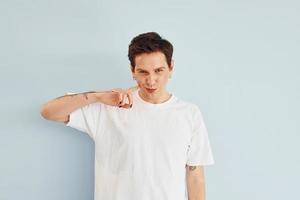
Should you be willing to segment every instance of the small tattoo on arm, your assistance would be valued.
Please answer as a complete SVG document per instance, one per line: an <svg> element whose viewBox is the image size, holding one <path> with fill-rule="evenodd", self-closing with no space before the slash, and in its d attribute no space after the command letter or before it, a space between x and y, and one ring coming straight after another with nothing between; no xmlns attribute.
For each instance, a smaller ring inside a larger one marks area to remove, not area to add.
<svg viewBox="0 0 300 200"><path fill-rule="evenodd" d="M91 91L82 93L80 93L84 95L87 100L88 100L88 93L97 93L95 91Z"/></svg>
<svg viewBox="0 0 300 200"><path fill-rule="evenodd" d="M64 98L62 97L69 96L73 97L79 95L84 95L84 96L88 101L88 93L96 93L96 91L91 91L87 92L79 93L72 94L68 94L55 98L57 99Z"/></svg>
<svg viewBox="0 0 300 200"><path fill-rule="evenodd" d="M189 170L192 171L196 169L196 166L188 166Z"/></svg>

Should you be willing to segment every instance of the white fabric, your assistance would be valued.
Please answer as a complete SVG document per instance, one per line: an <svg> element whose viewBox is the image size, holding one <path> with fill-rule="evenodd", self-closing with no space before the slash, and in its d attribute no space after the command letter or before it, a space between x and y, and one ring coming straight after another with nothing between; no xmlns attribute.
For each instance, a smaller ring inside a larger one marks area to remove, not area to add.
<svg viewBox="0 0 300 200"><path fill-rule="evenodd" d="M185 174L186 170L185 165L209 165L214 164L213 154L211 150L207 132L200 110L196 105L179 99L172 94L171 98L166 102L158 104L153 104L145 101L141 98L136 90L133 94L133 107L130 109L121 108L100 103L91 104L76 110L70 114L70 120L66 125L87 133L95 141L95 200L187 200L187 194Z"/></svg>

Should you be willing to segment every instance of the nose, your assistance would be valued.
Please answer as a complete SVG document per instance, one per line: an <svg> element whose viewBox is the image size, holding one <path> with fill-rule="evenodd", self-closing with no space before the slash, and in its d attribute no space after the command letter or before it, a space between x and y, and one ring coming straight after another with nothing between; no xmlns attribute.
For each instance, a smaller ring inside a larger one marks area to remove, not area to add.
<svg viewBox="0 0 300 200"><path fill-rule="evenodd" d="M156 84L157 79L156 75L152 74L151 74L147 77L146 81L147 85L151 88L155 86Z"/></svg>

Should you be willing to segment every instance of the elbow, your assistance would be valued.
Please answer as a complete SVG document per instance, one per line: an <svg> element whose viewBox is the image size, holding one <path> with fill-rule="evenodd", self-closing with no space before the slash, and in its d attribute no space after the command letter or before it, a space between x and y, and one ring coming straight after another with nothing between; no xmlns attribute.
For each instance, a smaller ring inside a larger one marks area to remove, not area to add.
<svg viewBox="0 0 300 200"><path fill-rule="evenodd" d="M49 120L50 119L49 114L49 113L46 106L45 105L41 107L40 111L40 115L45 119Z"/></svg>
<svg viewBox="0 0 300 200"><path fill-rule="evenodd" d="M53 111L52 113L51 110L45 105L40 108L40 114L44 119L52 121L62 122L67 123L69 120L69 115L61 117L61 116L54 115Z"/></svg>

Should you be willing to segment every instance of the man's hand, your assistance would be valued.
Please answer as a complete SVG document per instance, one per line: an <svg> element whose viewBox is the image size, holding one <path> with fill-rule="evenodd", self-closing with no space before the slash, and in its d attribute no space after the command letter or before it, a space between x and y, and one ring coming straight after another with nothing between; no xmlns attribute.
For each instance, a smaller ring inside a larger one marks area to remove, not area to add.
<svg viewBox="0 0 300 200"><path fill-rule="evenodd" d="M132 96L132 92L133 92L139 88L139 86L135 86L130 88L125 89L119 88L115 88L111 90L107 91L105 95L102 94L104 93L99 93L99 95L97 95L97 93L94 94L96 98L98 98L100 102L101 102L108 105L122 107L122 108L126 108L128 109L132 107L133 103Z"/></svg>

